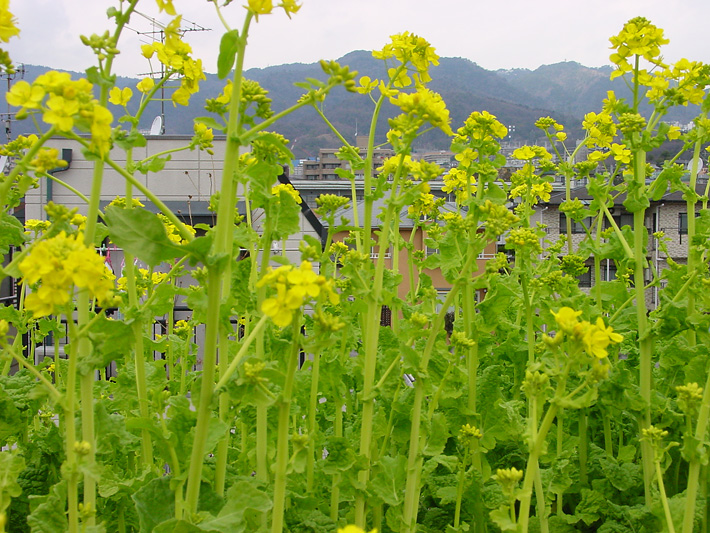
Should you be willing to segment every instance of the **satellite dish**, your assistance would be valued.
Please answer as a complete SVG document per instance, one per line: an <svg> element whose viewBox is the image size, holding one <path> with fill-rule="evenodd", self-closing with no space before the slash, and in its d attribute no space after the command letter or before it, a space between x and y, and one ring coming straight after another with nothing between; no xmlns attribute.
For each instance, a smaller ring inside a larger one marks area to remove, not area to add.
<svg viewBox="0 0 710 533"><path fill-rule="evenodd" d="M703 168L704 166L704 163L702 159L699 159L697 169L699 173ZM693 163L691 160L687 165L687 169L688 171L692 171L692 167Z"/></svg>
<svg viewBox="0 0 710 533"><path fill-rule="evenodd" d="M160 135L162 134L163 124L163 120L162 116L156 116L152 123L150 130L149 135Z"/></svg>

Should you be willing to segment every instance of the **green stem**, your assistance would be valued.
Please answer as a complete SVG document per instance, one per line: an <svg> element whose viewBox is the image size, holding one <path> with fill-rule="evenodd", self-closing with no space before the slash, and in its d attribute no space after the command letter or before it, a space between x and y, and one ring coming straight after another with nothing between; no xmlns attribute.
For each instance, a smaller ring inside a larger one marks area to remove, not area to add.
<svg viewBox="0 0 710 533"><path fill-rule="evenodd" d="M459 471L457 486L457 493L455 507L454 523L453 524L454 529L458 529L460 524L461 506L463 497L463 493L465 477L468 460L471 451L467 448Z"/></svg>
<svg viewBox="0 0 710 533"><path fill-rule="evenodd" d="M578 411L578 428L579 446L578 450L579 462L579 469L580 483L583 488L588 486L587 468L588 454L588 418L586 409L583 408Z"/></svg>
<svg viewBox="0 0 710 533"><path fill-rule="evenodd" d="M189 521L196 519L206 443L208 435L211 407L214 391L214 382L216 366L216 357L219 322L221 279L215 267L208 267L208 282L207 286L208 300L203 360L202 381L197 409L197 420L188 473L184 513L183 518Z"/></svg>
<svg viewBox="0 0 710 533"><path fill-rule="evenodd" d="M701 465L701 457L698 452L691 457L689 464L688 481L687 485L682 533L693 533L693 526L695 511L696 500L699 486L699 477ZM706 436L710 414L710 373L708 373L703 391L703 395L695 431L695 437L699 442L703 442Z"/></svg>
<svg viewBox="0 0 710 533"><path fill-rule="evenodd" d="M313 490L313 479L314 475L316 434L317 430L316 421L316 414L318 403L318 394L320 367L320 353L313 353L313 359L311 385L309 400L308 425L308 435L309 439L308 446L308 453L306 473L307 473L306 491L309 493Z"/></svg>
<svg viewBox="0 0 710 533"><path fill-rule="evenodd" d="M668 530L669 533L675 533L672 515L670 509L669 504L664 485L663 474L659 460L655 460L655 471L661 500Z"/></svg>
<svg viewBox="0 0 710 533"><path fill-rule="evenodd" d="M292 348L287 363L286 379L279 403L277 438L277 445L274 488L272 522L272 533L281 533L284 528L284 519L287 473L289 455L288 451L289 431L289 418L296 368L297 370L300 344L300 320L295 320L292 327Z"/></svg>
<svg viewBox="0 0 710 533"><path fill-rule="evenodd" d="M446 312L453 303L462 286L467 282L467 278L460 278L451 288L433 324L421 358L419 368L420 374L416 376L414 384L415 393L412 410L407 467L407 481L406 481L401 533L413 533L416 529L416 520L418 509L419 480L422 464L420 451L423 445L420 435L421 414L424 395L424 380L430 358L437 338L442 329ZM460 272L465 273L469 271L471 261L470 257Z"/></svg>
<svg viewBox="0 0 710 533"><path fill-rule="evenodd" d="M76 450L76 436L75 413L77 374L77 344L73 341L69 346L64 412L65 416L65 447L67 475L68 521L69 533L78 533L79 522L78 507L78 487L79 475ZM73 327L73 318L67 314L67 322L70 334Z"/></svg>

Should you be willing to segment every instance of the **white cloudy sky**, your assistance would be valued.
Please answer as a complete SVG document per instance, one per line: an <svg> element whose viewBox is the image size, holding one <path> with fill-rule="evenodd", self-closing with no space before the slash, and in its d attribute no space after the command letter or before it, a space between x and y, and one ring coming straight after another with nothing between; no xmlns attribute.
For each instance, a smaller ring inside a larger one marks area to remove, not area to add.
<svg viewBox="0 0 710 533"><path fill-rule="evenodd" d="M488 69L521 67L530 68L566 60L574 60L588 66L608 64L608 38L619 31L625 21L636 16L644 16L664 29L671 43L663 49L668 62L682 58L710 62L710 48L706 29L710 15L710 2L706 0L598 0L591 2L571 0L303 0L302 10L290 20L279 10L276 14L261 18L253 28L246 64L247 68L298 62L311 63L321 58L335 59L352 50L381 48L392 34L407 30L427 38L442 57L466 57ZM119 0L10 0L10 9L18 19L21 35L7 46L14 61L80 71L93 64L91 55L78 39L80 34L101 33L109 27L105 14L107 8L116 5ZM186 19L212 31L188 33L186 37L208 72L215 72L219 39L223 30L211 4L205 0L173 0ZM116 68L120 75L135 76L147 70L147 65L138 52L142 32L148 32L153 28L147 19L134 15L121 47L122 53ZM244 0L235 0L224 10L231 27L241 29ZM154 0L142 0L138 10L167 24L169 18L159 15Z"/></svg>

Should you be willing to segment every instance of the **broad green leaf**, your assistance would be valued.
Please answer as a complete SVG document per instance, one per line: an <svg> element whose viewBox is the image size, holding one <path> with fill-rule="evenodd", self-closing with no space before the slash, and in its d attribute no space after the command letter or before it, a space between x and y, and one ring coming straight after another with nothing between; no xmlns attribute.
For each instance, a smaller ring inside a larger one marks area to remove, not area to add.
<svg viewBox="0 0 710 533"><path fill-rule="evenodd" d="M25 469L25 461L23 457L9 451L4 451L0 453L0 514L4 513L10 503L10 498L18 497L23 492L21 487L17 482L18 475Z"/></svg>
<svg viewBox="0 0 710 533"><path fill-rule="evenodd" d="M52 487L46 496L36 496L30 497L30 501L31 505L34 509L27 519L33 533L66 533L68 530L68 522L66 516L66 500L67 492L66 481L61 481Z"/></svg>
<svg viewBox="0 0 710 533"><path fill-rule="evenodd" d="M23 224L15 217L3 211L0 214L0 256L8 253L10 246L18 246L22 244L26 241L26 237Z"/></svg>
<svg viewBox="0 0 710 533"><path fill-rule="evenodd" d="M217 63L218 70L217 74L220 79L224 79L232 69L234 65L237 52L239 48L239 32L235 29L224 33L220 41L219 53Z"/></svg>
<svg viewBox="0 0 710 533"><path fill-rule="evenodd" d="M156 266L162 262L170 260L183 255L183 250L169 239L162 221L154 214L146 210L137 208L129 209L124 209L114 206L108 206L105 211L105 217L111 239L115 244L151 266Z"/></svg>

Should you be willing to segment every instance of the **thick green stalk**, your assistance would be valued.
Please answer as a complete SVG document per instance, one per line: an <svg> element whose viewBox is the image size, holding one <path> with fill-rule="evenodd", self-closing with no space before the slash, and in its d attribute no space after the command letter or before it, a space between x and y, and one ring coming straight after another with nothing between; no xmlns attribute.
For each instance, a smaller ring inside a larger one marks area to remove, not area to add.
<svg viewBox="0 0 710 533"><path fill-rule="evenodd" d="M441 309L432 325L431 330L420 361L419 369L421 373L417 375L414 384L415 392L412 409L407 468L407 477L404 500L401 533L413 533L416 529L416 519L418 512L418 506L419 482L422 464L422 459L420 451L424 443L420 437L421 414L424 395L424 376L427 370L429 360L432 354L436 339L442 329L446 312L453 303L462 286L466 283L467 279L460 279L453 285L444 302ZM462 273L468 272L471 260L469 259L463 267Z"/></svg>
<svg viewBox="0 0 710 533"><path fill-rule="evenodd" d="M641 417L641 430L651 426L652 364L652 340L649 336L647 310L644 281L644 269L646 262L644 251L645 246L644 235L645 209L641 209L633 213L634 233L633 257L634 261L634 288L638 327L639 357L640 355L639 372L640 392L645 405ZM652 447L647 440L641 440L645 496L646 505L650 506L652 502L651 487L651 481L654 474L653 455ZM645 180L646 153L642 150L637 150L634 155L634 179L642 184Z"/></svg>
<svg viewBox="0 0 710 533"><path fill-rule="evenodd" d="M79 529L78 500L78 485L79 477L76 447L76 436L75 413L77 374L77 344L73 341L69 346L64 412L65 440L65 448L67 471L68 529L69 533L78 533ZM67 321L70 337L73 329L75 329L73 318L67 314Z"/></svg>
<svg viewBox="0 0 710 533"><path fill-rule="evenodd" d="M556 418L557 431L556 432L556 455L558 459L563 453L564 429L564 418L563 416L564 410L559 408ZM557 516L561 517L564 513L564 491L560 490L556 495L556 506Z"/></svg>
<svg viewBox="0 0 710 533"><path fill-rule="evenodd" d="M699 477L701 466L701 458L699 453L693 456L689 462L688 480L686 494L683 526L682 533L693 533L693 524L695 513L696 500L699 487ZM708 373L703 391L703 395L695 431L695 437L699 442L703 442L706 437L710 415L710 373Z"/></svg>
<svg viewBox="0 0 710 533"><path fill-rule="evenodd" d="M394 206L390 204L386 210L378 243L378 254L373 283L373 287L364 320L364 363L362 396L363 400L360 439L360 454L366 459L367 467L359 472L358 479L362 485L366 485L369 479L372 442L372 429L374 417L374 387L380 326L381 304L385 263L385 254L389 246L390 229L394 213ZM365 529L365 493L357 493L355 504L355 524ZM371 238L370 231L371 221L366 213L365 223L366 231L364 236L366 252L369 256ZM397 194L398 180L402 164L396 172L392 187L392 195ZM368 149L367 164L372 165L372 149ZM374 140L371 134L370 143ZM366 211L368 203L366 198ZM369 203L371 208L372 199Z"/></svg>
<svg viewBox="0 0 710 533"><path fill-rule="evenodd" d="M183 519L191 521L197 517L197 508L201 482L204 457L213 397L219 322L221 280L219 273L215 267L211 265L208 269L208 280L207 289L208 295L207 322L204 344L202 382L197 409L197 421L188 474L184 513Z"/></svg>
<svg viewBox="0 0 710 533"><path fill-rule="evenodd" d="M284 528L284 519L287 473L289 454L288 444L289 438L289 418L296 370L298 365L298 358L300 346L300 319L295 319L292 328L292 337L291 352L288 356L286 378L279 403L276 458L272 518L272 533L281 533Z"/></svg>
<svg viewBox="0 0 710 533"><path fill-rule="evenodd" d="M661 468L660 459L655 461L655 471L661 500L668 530L669 533L675 533L672 514L671 513L663 479L663 472Z"/></svg>
<svg viewBox="0 0 710 533"><path fill-rule="evenodd" d="M188 476L185 509L189 521L196 515L210 414L210 406L214 392L214 383L220 325L220 311L223 294L229 283L224 269L211 264L208 268L208 308L203 359L202 383L198 409L198 416ZM244 57L249 27L253 16L251 11L247 11L242 31L237 41L236 63L233 80L233 94L230 103L226 145L213 250L214 256L231 258L232 244L232 230L234 222L234 209L236 205L236 175L240 144L238 138L241 128L241 120L239 109L241 101ZM226 464L222 458L219 463L226 469Z"/></svg>
<svg viewBox="0 0 710 533"><path fill-rule="evenodd" d="M314 353L312 367L311 386L309 400L308 423L308 435L309 439L308 446L308 453L306 473L307 475L306 490L309 494L313 489L313 485L315 458L315 448L317 428L316 423L316 414L318 403L318 394L320 367L320 353Z"/></svg>
<svg viewBox="0 0 710 533"><path fill-rule="evenodd" d="M132 330L134 338L134 359L135 375L140 417L147 421L150 417L147 386L143 323L139 318L132 323ZM134 255L128 252L123 252L126 266L125 276L129 305L135 309L140 305L136 284L134 261ZM152 466L153 460L152 437L147 428L142 428L141 433L141 461L144 466ZM128 209L133 209L132 199L133 195L133 188L131 182L126 181L126 204ZM127 164L132 163L132 149L128 149L126 156Z"/></svg>
<svg viewBox="0 0 710 533"><path fill-rule="evenodd" d="M551 404L548 409L546 414L540 427L528 458L523 485L518 522L518 533L527 533L528 529L530 505L533 489L533 483L538 474L538 466L546 436L556 416L558 409L557 404ZM560 388L558 385L558 390L564 390L564 387Z"/></svg>
<svg viewBox="0 0 710 533"><path fill-rule="evenodd" d="M588 486L587 468L588 456L588 416L585 408L583 408L578 411L578 427L579 445L578 449L579 463L579 469L580 483L583 488Z"/></svg>
<svg viewBox="0 0 710 533"><path fill-rule="evenodd" d="M330 517L333 522L337 523L339 515L340 491L339 483L341 478L341 474L336 472L333 476L332 482L330 506ZM343 435L343 401L336 401L335 404L334 429L334 434L336 438L341 438Z"/></svg>
<svg viewBox="0 0 710 533"><path fill-rule="evenodd" d="M467 448L464 455L460 468L457 483L457 493L456 497L454 521L453 525L454 529L458 528L460 524L461 506L463 497L463 493L466 470L471 449Z"/></svg>

